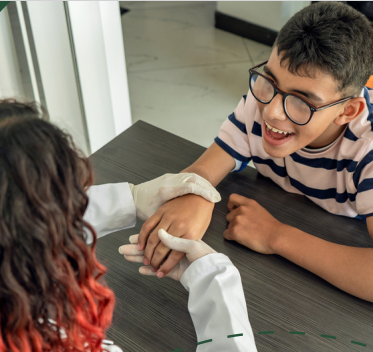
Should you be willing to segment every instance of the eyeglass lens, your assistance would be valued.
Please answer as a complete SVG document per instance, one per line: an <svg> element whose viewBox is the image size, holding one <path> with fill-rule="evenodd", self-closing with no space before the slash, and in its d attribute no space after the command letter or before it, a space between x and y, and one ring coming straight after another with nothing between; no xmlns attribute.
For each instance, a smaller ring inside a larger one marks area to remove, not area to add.
<svg viewBox="0 0 373 352"><path fill-rule="evenodd" d="M286 97L285 102L285 109L288 116L295 122L302 124L307 123L311 115L311 110L309 106L302 100L295 96L290 95ZM260 75L253 73L250 82L250 88L252 93L256 99L262 103L269 103L273 99L275 92L274 87L270 81Z"/></svg>

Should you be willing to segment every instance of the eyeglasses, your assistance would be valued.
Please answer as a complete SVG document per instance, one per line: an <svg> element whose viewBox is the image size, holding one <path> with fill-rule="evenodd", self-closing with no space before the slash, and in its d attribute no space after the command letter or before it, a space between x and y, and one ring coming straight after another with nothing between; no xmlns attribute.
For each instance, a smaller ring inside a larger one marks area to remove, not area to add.
<svg viewBox="0 0 373 352"><path fill-rule="evenodd" d="M272 81L255 70L260 67L266 64L269 61L266 61L250 69L249 68L250 76L250 89L253 95L260 103L269 104L278 93L283 96L283 108L288 118L294 123L298 125L306 125L311 119L314 113L327 108L344 102L355 97L347 97L327 105L322 106L318 108L302 98L294 94L288 94L279 89Z"/></svg>

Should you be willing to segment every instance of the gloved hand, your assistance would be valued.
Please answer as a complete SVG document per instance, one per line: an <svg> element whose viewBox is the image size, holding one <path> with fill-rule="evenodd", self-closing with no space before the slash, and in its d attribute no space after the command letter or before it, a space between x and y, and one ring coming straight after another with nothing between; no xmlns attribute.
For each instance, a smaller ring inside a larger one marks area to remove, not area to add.
<svg viewBox="0 0 373 352"><path fill-rule="evenodd" d="M166 174L155 179L138 185L129 184L133 197L136 209L137 217L144 221L154 214L159 207L171 199L187 194L192 193L201 196L207 200L214 203L219 202L221 199L220 195L212 185L205 178L193 173L181 173L179 174Z"/></svg>
<svg viewBox="0 0 373 352"><path fill-rule="evenodd" d="M182 259L166 276L178 281L179 281L185 271L191 263L205 255L217 252L200 239L196 241L175 237L168 234L165 230L161 229L158 233L160 239L168 248L187 253ZM123 254L128 261L142 263L144 259L144 250L139 251L137 248L137 243L138 235L132 235L129 239L131 243L130 245L124 245L119 248L119 253ZM139 268L139 272L144 275L150 275L155 276L158 274L152 271L150 266L143 266Z"/></svg>

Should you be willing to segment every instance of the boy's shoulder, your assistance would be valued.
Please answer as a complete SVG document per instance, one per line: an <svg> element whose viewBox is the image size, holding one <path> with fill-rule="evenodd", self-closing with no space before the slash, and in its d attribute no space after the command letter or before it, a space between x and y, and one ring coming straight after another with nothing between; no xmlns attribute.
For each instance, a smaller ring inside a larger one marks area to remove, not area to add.
<svg viewBox="0 0 373 352"><path fill-rule="evenodd" d="M350 160L355 166L359 165L362 167L373 162L373 90L367 87L364 87L360 96L365 98L366 106L363 112L356 118L347 125L343 136L341 139L341 143L338 143L337 152L335 156L338 160ZM359 167L355 170L359 170Z"/></svg>
<svg viewBox="0 0 373 352"><path fill-rule="evenodd" d="M373 89L364 86L361 96L365 98L366 106L363 112L355 119L348 124L344 137L348 139L353 141L364 140L369 143L373 140Z"/></svg>

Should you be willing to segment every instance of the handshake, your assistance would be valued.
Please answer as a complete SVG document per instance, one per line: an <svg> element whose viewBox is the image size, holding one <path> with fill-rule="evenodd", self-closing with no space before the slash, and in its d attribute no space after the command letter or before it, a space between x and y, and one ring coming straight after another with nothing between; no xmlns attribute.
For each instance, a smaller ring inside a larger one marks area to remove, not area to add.
<svg viewBox="0 0 373 352"><path fill-rule="evenodd" d="M217 252L200 239L194 240L172 236L163 229L158 228L162 221L162 215L154 215L161 206L172 199L189 194L197 195L203 197L207 202L214 203L221 201L220 195L216 190L208 181L196 174L190 173L181 173L179 174L166 174L153 180L137 185L130 184L130 186L136 209L137 217L145 222L143 228L138 235L132 235L129 239L131 244L121 246L118 251L129 261L141 263L149 263L156 252L147 254L149 261L144 256L147 248L143 248L148 236L152 235L153 239L157 234L157 246L162 245L163 251L166 255L161 260L172 250L179 252L178 256L166 276L170 277L176 280L180 281L181 277L190 264L201 257L211 253ZM145 275L157 275L155 268L148 265L140 267L139 272ZM163 277L165 273L159 272L157 277ZM151 234L149 229L154 230Z"/></svg>

